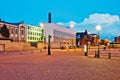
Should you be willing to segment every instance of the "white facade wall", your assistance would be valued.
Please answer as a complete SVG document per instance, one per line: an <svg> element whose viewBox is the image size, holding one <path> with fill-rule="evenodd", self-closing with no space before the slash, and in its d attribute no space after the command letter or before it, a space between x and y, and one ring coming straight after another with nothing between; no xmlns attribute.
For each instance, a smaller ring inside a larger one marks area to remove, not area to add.
<svg viewBox="0 0 120 80"><path fill-rule="evenodd" d="M51 42L54 43L54 39L55 33L54 35L54 30L62 33L62 36L60 33L60 36L58 35L57 37L62 37L62 38L71 39L71 38L74 39L74 43L75 45L76 33L74 30L67 28L66 28L63 26L51 23L47 23L46 25L45 23L43 29L44 27L44 37L46 38L46 42L48 42L48 35L51 35L52 39L51 37ZM66 35L65 37L64 33L67 33L69 35L74 35L72 36L68 36Z"/></svg>

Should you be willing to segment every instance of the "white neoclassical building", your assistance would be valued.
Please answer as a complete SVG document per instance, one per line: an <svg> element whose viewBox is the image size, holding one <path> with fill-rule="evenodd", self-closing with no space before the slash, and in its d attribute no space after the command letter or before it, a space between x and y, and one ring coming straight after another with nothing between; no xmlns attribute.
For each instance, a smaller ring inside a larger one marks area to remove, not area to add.
<svg viewBox="0 0 120 80"><path fill-rule="evenodd" d="M9 38L10 39L14 42L25 42L26 40L26 33L25 35L26 31L25 27L26 29L24 22L13 23L2 21L0 19L0 28L4 26L2 25L6 25L9 30L10 35ZM0 38L2 38L1 32L0 34Z"/></svg>

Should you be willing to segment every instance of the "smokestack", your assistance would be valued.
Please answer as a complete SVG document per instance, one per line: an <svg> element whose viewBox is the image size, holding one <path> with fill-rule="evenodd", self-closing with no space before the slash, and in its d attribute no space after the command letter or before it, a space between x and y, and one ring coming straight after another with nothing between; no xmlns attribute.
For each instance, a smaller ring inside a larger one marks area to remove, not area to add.
<svg viewBox="0 0 120 80"><path fill-rule="evenodd" d="M48 23L51 23L51 13L49 11L48 16Z"/></svg>

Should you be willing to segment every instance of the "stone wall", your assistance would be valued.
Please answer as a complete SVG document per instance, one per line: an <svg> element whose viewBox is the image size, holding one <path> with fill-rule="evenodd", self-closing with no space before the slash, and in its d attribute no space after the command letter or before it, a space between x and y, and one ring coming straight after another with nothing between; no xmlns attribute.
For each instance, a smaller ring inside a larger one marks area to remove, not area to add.
<svg viewBox="0 0 120 80"><path fill-rule="evenodd" d="M44 49L45 45L46 47L46 49L48 45L43 43L38 42L37 45L37 47L34 47L30 45L32 44L25 42L12 42L8 40L0 40L0 51L4 51L4 44L5 46L5 50L17 50L30 49L34 49L34 48L38 49L36 48L40 49Z"/></svg>
<svg viewBox="0 0 120 80"><path fill-rule="evenodd" d="M23 42L13 42L5 40L0 40L0 51L3 51L4 49L4 44L5 46L5 50L23 50L24 46L25 43Z"/></svg>

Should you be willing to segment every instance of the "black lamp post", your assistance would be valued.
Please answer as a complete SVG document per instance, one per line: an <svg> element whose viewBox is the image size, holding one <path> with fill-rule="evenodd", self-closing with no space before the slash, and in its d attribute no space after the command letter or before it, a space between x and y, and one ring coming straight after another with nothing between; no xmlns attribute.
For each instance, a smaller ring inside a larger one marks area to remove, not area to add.
<svg viewBox="0 0 120 80"><path fill-rule="evenodd" d="M48 35L48 55L51 55L50 48L50 41L51 35Z"/></svg>
<svg viewBox="0 0 120 80"><path fill-rule="evenodd" d="M98 58L100 58L100 54L99 43L98 46Z"/></svg>
<svg viewBox="0 0 120 80"><path fill-rule="evenodd" d="M101 26L99 25L98 25L96 27L97 32L98 30L98 36L100 40L100 36L99 31L101 30ZM97 57L100 58L100 50L99 46L100 46L98 41L97 40L98 49L98 53Z"/></svg>

